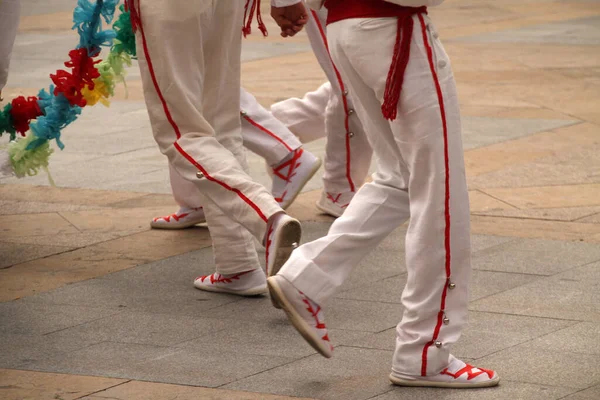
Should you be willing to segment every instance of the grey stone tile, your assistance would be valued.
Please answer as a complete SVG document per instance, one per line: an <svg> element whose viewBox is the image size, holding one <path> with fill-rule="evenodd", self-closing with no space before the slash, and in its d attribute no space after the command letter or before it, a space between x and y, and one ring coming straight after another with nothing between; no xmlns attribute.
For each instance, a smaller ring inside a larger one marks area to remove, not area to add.
<svg viewBox="0 0 600 400"><path fill-rule="evenodd" d="M466 117L462 118L463 126L463 145L466 150L490 145L531 135L536 133L571 125L578 121L562 120L526 119L496 118L488 117Z"/></svg>
<svg viewBox="0 0 600 400"><path fill-rule="evenodd" d="M377 332L396 326L400 320L402 313L402 308L397 304L391 304L378 302L360 301L333 298L324 308L325 319L329 328L349 330ZM335 337L331 335L332 340L335 341Z"/></svg>
<svg viewBox="0 0 600 400"><path fill-rule="evenodd" d="M577 392L564 398L564 400L597 400L600 396L600 385L596 385L587 389Z"/></svg>
<svg viewBox="0 0 600 400"><path fill-rule="evenodd" d="M552 333L534 340L530 343L532 347L543 349L549 349L553 351L561 351L573 353L591 354L600 355L600 349L597 345L600 335L600 323L583 322Z"/></svg>
<svg viewBox="0 0 600 400"><path fill-rule="evenodd" d="M475 312L469 312L469 325L465 329L460 339L453 347L452 353L462 359L477 359L520 344L549 333L556 331L574 324L574 322L561 320ZM351 346L388 350L393 351L395 347L396 330L392 328L385 331L344 343Z"/></svg>
<svg viewBox="0 0 600 400"><path fill-rule="evenodd" d="M484 34L479 34L460 39L460 41L485 43L530 43L576 45L595 45L600 44L600 17L594 16L595 17L584 18L529 26L519 29L514 29Z"/></svg>
<svg viewBox="0 0 600 400"><path fill-rule="evenodd" d="M571 152L558 152L550 156L539 158L527 163L519 163L471 178L469 182L471 188L508 188L538 186L572 185L589 183L591 184L600 182L600 178L596 172L600 165L600 160L596 156L598 152L597 146L590 146L585 148L581 147Z"/></svg>
<svg viewBox="0 0 600 400"><path fill-rule="evenodd" d="M227 352L212 350L210 341L207 341L205 348L196 350L181 349L177 352L161 357L147 358L147 361L139 363L127 370L127 377L140 380L210 387L217 387L253 375L257 374L294 361L293 358L270 356L249 355L231 351Z"/></svg>
<svg viewBox="0 0 600 400"><path fill-rule="evenodd" d="M340 292L352 289L360 290L370 283L380 281L389 278L404 274L406 271L405 256L404 252L397 250L389 250L376 248L361 261L352 271L346 280L339 289Z"/></svg>
<svg viewBox="0 0 600 400"><path fill-rule="evenodd" d="M600 362L600 355L575 353L531 347L529 342L483 358L477 361L487 368L495 370L505 379L514 381L544 385L553 385L567 388L584 389L600 382L600 371L597 367Z"/></svg>
<svg viewBox="0 0 600 400"><path fill-rule="evenodd" d="M0 334L45 334L105 317L117 312L106 307L87 307L80 305L66 305L48 304L28 302L23 300L19 300L0 304Z"/></svg>
<svg viewBox="0 0 600 400"><path fill-rule="evenodd" d="M205 335L219 335L219 331L226 330L230 333L235 327L235 323L221 320L193 317L185 315L170 315L164 314L124 311L117 314L88 323L47 335L51 339L58 338L66 340L70 338L74 340L84 340L96 342L113 341L123 343L132 343L162 346L170 346Z"/></svg>
<svg viewBox="0 0 600 400"><path fill-rule="evenodd" d="M175 348L136 344L109 342L103 342L85 348L68 353L60 357L48 358L30 362L24 365L24 368L43 371L62 373L130 378L136 370L137 365L147 360L161 359L177 352Z"/></svg>
<svg viewBox="0 0 600 400"><path fill-rule="evenodd" d="M229 303L241 301L257 302L262 300L266 305L270 301L265 297L258 299L243 299L238 296L205 292L194 288L193 281L197 276L215 272L211 248L200 250L150 263L97 278L62 287L53 291L39 294L22 300L31 303L84 305L93 307L102 306L121 311L125 310L159 314L200 316L202 311Z"/></svg>
<svg viewBox="0 0 600 400"><path fill-rule="evenodd" d="M506 243L516 240L515 238L498 236L490 235L471 235L471 250L473 254L477 253L484 250Z"/></svg>
<svg viewBox="0 0 600 400"><path fill-rule="evenodd" d="M95 210L105 208L98 206L90 206L74 204L54 203L50 203L30 201L0 200L0 215L31 214L45 213L67 211L76 211Z"/></svg>
<svg viewBox="0 0 600 400"><path fill-rule="evenodd" d="M0 336L0 348L4 349L0 353L0 368L6 368L17 369L29 364L44 360L64 357L67 353L84 348L97 343L89 340L71 337L66 338L62 337L51 337L47 335L19 334L2 333Z"/></svg>
<svg viewBox="0 0 600 400"><path fill-rule="evenodd" d="M0 259L0 269L3 269L24 262L68 251L75 247L37 245L13 243L7 242L0 242L0 253L2 256Z"/></svg>
<svg viewBox="0 0 600 400"><path fill-rule="evenodd" d="M600 288L600 262L595 262L563 272L552 277L553 280L557 281L572 282L576 282L582 285L582 287L592 291Z"/></svg>
<svg viewBox="0 0 600 400"><path fill-rule="evenodd" d="M77 140L71 140L69 143L68 151L92 155L96 157L101 156L108 156L147 148L156 149L156 144L152 136L151 128L148 126L144 126L137 128L116 127L121 130L114 132L101 131L103 126L93 121L78 121L82 124L86 124L86 133L80 133L81 137L77 137Z"/></svg>
<svg viewBox="0 0 600 400"><path fill-rule="evenodd" d="M528 284L473 302L470 307L474 310L535 316L586 321L600 321L600 312L598 308L600 301L600 282L598 274L599 263L594 263L551 277L540 279Z"/></svg>
<svg viewBox="0 0 600 400"><path fill-rule="evenodd" d="M472 274L470 291L471 300L475 300L523 285L541 278L540 277L529 275L475 270ZM401 303L401 295L406 283L407 275L403 274L401 275L385 279L372 283L363 282L363 284L352 289L343 291L335 296L338 298L393 303Z"/></svg>
<svg viewBox="0 0 600 400"><path fill-rule="evenodd" d="M396 325L400 318L401 312L400 306L396 304L390 304L334 298L323 308L328 328L353 331L374 332L381 331ZM262 321L259 323L275 323L271 321L286 321L285 314L280 310L274 309L267 298L257 298L239 301L203 311L202 315L211 318L221 318L242 321Z"/></svg>
<svg viewBox="0 0 600 400"><path fill-rule="evenodd" d="M229 384L223 388L257 392L267 392L282 395L313 398L323 400L337 399L341 400L366 399L390 391L390 384L388 378L391 366L392 352L341 347L335 350L333 358L327 360L318 354Z"/></svg>
<svg viewBox="0 0 600 400"><path fill-rule="evenodd" d="M401 275L396 276L370 283L365 283L352 289L340 292L334 297L342 299L358 300L374 302L401 303L401 295L406 283L407 277L406 273Z"/></svg>
<svg viewBox="0 0 600 400"><path fill-rule="evenodd" d="M477 253L473 257L473 265L475 269L508 272L544 275L551 275L595 261L600 260L600 245L588 243L559 241L535 239L523 239L502 244Z"/></svg>
<svg viewBox="0 0 600 400"><path fill-rule="evenodd" d="M500 385L496 387L472 390L456 390L425 388L402 388L398 387L383 395L375 397L369 400L429 400L433 399L448 400L556 400L561 399L566 395L573 392L574 389L564 388L556 386L530 384L504 380L501 375L501 381Z"/></svg>
<svg viewBox="0 0 600 400"><path fill-rule="evenodd" d="M228 329L213 332L190 341L179 343L176 347L201 351L209 348L213 351L227 352L240 354L296 358L300 358L316 353L285 318L280 318L264 321L247 321L239 323L231 321Z"/></svg>
<svg viewBox="0 0 600 400"><path fill-rule="evenodd" d="M470 300L472 301L498 293L533 282L542 278L539 276L514 273L508 273L487 271L473 270L471 275L470 292Z"/></svg>
<svg viewBox="0 0 600 400"><path fill-rule="evenodd" d="M312 47L307 43L294 43L266 42L246 41L242 47L242 62L252 61L289 54L293 54L303 52L310 52Z"/></svg>

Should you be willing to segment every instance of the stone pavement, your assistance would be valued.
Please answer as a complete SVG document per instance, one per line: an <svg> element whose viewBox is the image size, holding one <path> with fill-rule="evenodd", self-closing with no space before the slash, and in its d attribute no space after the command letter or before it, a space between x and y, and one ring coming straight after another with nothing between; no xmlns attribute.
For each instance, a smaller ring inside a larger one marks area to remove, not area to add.
<svg viewBox="0 0 600 400"><path fill-rule="evenodd" d="M325 310L336 350L333 360L322 359L301 339L266 298L244 299L194 290L193 277L214 271L208 231L201 227L179 232L150 231L148 224L152 216L173 212L165 162L152 140L140 89L139 73L132 67L126 96L122 88L111 108L92 107L64 133L65 151L53 155L51 169L58 188L48 187L46 176L0 181L0 399L284 399L292 397L319 399L461 399L592 400L600 397L600 156L600 2L596 0L449 0L431 13L453 62L463 114L467 169L471 198L474 254L470 325L453 351L457 356L497 370L503 379L499 388L472 391L394 388L387 380L394 341L394 328L402 312L399 295L406 278L403 247L403 226L362 262ZM23 0L23 13L6 98L34 93L49 83L48 74L59 67L76 38L69 29L73 0ZM255 34L244 45L243 84L265 104L314 89L324 78L312 56L305 35L286 41L274 34L264 39ZM333 219L318 214L314 207L321 185L316 177L289 211L303 221L307 240L324 235ZM267 184L263 162L251 155L251 175ZM307 146L322 155L322 140Z"/></svg>

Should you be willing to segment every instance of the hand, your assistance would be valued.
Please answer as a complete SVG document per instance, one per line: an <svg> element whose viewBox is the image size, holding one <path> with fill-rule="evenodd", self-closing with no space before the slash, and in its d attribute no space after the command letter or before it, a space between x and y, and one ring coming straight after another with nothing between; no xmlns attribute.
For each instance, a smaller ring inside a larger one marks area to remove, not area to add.
<svg viewBox="0 0 600 400"><path fill-rule="evenodd" d="M272 6L271 11L271 15L281 29L281 36L285 37L292 36L299 32L308 21L307 12L302 1L300 3L285 7L276 7Z"/></svg>

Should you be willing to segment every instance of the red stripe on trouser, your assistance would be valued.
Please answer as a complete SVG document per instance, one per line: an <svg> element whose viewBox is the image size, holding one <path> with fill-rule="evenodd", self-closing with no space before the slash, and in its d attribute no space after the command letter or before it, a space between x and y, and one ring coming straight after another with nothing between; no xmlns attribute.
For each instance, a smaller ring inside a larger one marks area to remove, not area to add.
<svg viewBox="0 0 600 400"><path fill-rule="evenodd" d="M442 122L443 129L444 151L445 175L445 240L445 270L446 278L444 288L442 292L440 308L438 315L437 322L431 340L423 347L422 360L421 375L426 377L427 369L427 357L429 348L434 344L438 337L443 323L443 319L445 311L447 291L450 283L451 269L450 223L450 186L449 163L448 132L444 102L442 91L436 71L433 59L433 51L429 43L427 36L427 28L421 13L418 17L420 21L424 44L426 48L430 68L434 82L437 94Z"/></svg>
<svg viewBox="0 0 600 400"><path fill-rule="evenodd" d="M149 56L149 52L147 47L147 43L143 27L141 21L141 6L138 0L137 20L138 25L142 38L143 48L147 63L150 74L158 96L163 106L164 111L167 119L173 128L175 133L178 140L181 136L180 130L173 119L169 109L161 91L159 89L158 83L154 71L153 65L151 60Z"/></svg>
<svg viewBox="0 0 600 400"><path fill-rule="evenodd" d="M183 150L177 142L174 142L174 145L179 152L191 163L210 181L214 182L218 184L226 189L235 193L251 207L256 211L260 218L267 222L268 218L264 215L257 205L255 204L238 189L231 187L225 183L216 179L208 174L206 170L198 163L187 153Z"/></svg>
<svg viewBox="0 0 600 400"><path fill-rule="evenodd" d="M349 111L347 99L344 93L346 89L340 73L334 63L330 53L327 38L318 16L314 10L311 10L312 14L320 33L322 39L328 53L328 55L335 73L342 93L342 97L345 114L345 121L346 136L345 140L346 150L346 175L350 188L351 192L355 192L355 186L351 176L351 158L350 139L349 132L350 134L349 120Z"/></svg>
<svg viewBox="0 0 600 400"><path fill-rule="evenodd" d="M181 136L179 128L172 117L165 99L158 84L151 60L143 27L141 11L141 7L138 2L138 8L137 13L139 20L139 28L142 39L144 53L150 74L152 78L153 84L159 98L163 106L164 112L176 135L178 140ZM252 208L256 211L260 218L267 222L268 219L256 204L253 202L238 189L233 188L221 181L214 178L208 174L206 170L187 153L184 151L177 142L173 143L176 149L191 163L202 172L207 179L218 184L226 189L235 193Z"/></svg>
<svg viewBox="0 0 600 400"><path fill-rule="evenodd" d="M289 145L274 133L256 122L253 119L246 115L243 115L244 120L245 119L251 124L260 130L272 137L283 145L284 145L287 150L291 152L294 151Z"/></svg>

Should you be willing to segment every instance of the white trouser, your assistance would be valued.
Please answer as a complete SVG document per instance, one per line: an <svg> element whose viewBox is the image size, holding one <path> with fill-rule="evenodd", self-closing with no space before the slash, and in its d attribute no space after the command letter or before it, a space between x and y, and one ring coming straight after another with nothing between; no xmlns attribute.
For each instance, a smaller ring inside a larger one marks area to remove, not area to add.
<svg viewBox="0 0 600 400"><path fill-rule="evenodd" d="M265 159L268 165L274 165L279 163L293 151L301 147L302 143L279 121L267 110L259 104L255 97L242 88L240 94L241 117L243 145L248 149ZM178 174L170 164L169 168L171 187L175 201L182 207L197 208L203 205L202 197L197 185L185 179Z"/></svg>
<svg viewBox="0 0 600 400"><path fill-rule="evenodd" d="M19 23L20 9L20 0L0 0L0 91L3 89L7 82L11 55L18 27Z"/></svg>
<svg viewBox="0 0 600 400"><path fill-rule="evenodd" d="M329 39L334 60L354 94L355 105L362 121L368 121L367 131L378 160L374 181L363 186L353 199L344 214L334 222L327 236L299 247L280 272L311 299L321 304L333 295L354 267L390 233L410 218L406 241L407 284L402 295L404 315L397 328L397 345L392 368L398 373L410 375L437 374L447 366L450 347L459 337L467 319L468 287L470 272L470 242L469 203L464 166L459 109L455 84L448 58L440 41L434 38L433 27L427 17L414 16L414 33L396 120L391 122L383 118L381 107L396 38L397 22L395 18L369 19L348 19L329 25ZM433 47L431 61L426 51L429 45Z"/></svg>
<svg viewBox="0 0 600 400"><path fill-rule="evenodd" d="M352 101L352 94L336 69L329 53L325 31L326 10L318 12L311 11L309 21L305 28L313 51L329 81L317 90L306 94L303 99L292 98L272 105L271 110L274 116L285 124L304 143L327 136L326 150L323 179L325 192L332 193L355 192L363 184L370 166L372 151L360 120L355 114Z"/></svg>
<svg viewBox="0 0 600 400"><path fill-rule="evenodd" d="M255 182L246 172L245 152L240 131L240 105L239 100L242 14L244 4L238 0L138 0L141 28L137 30L137 46L141 50L139 58L145 97L155 139L172 166L181 177L195 183L205 200L204 209L212 238L216 261L220 273L232 273L227 269L251 269L259 266L252 238L263 240L268 218L281 209L267 189ZM220 264L221 257L234 261ZM195 176L199 170L204 175L200 180ZM242 261L253 265L239 266Z"/></svg>

